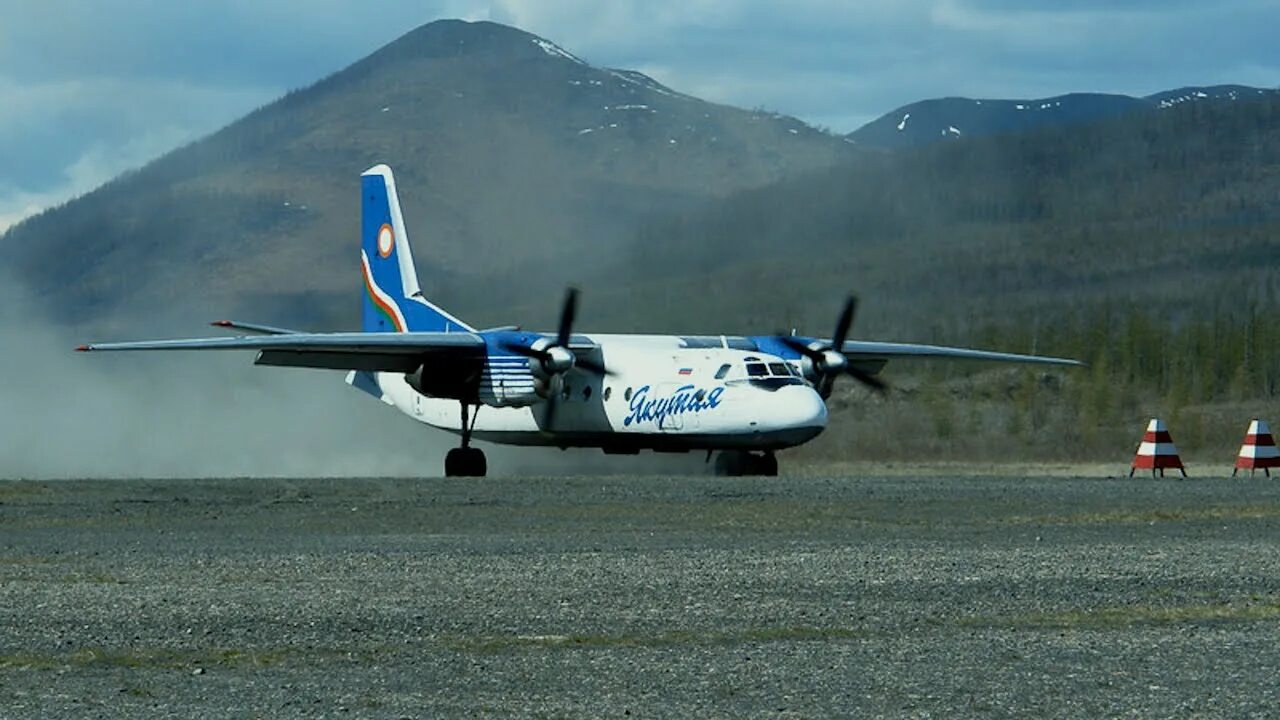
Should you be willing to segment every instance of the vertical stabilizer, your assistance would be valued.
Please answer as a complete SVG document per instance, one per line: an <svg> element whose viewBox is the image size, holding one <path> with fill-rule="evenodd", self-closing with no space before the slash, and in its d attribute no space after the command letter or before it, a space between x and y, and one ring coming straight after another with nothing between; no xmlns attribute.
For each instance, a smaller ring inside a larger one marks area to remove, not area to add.
<svg viewBox="0 0 1280 720"><path fill-rule="evenodd" d="M362 318L362 329L367 332L439 332L474 331L470 326L429 302L422 295L391 169L386 165L377 165L362 173L361 257L364 291Z"/></svg>

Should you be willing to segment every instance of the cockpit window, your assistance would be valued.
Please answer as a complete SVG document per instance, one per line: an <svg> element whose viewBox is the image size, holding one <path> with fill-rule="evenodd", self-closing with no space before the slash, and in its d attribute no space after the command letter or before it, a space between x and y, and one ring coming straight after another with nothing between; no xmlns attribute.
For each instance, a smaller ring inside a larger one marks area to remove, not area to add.
<svg viewBox="0 0 1280 720"><path fill-rule="evenodd" d="M731 368L731 364L723 364L717 371L714 376L716 380L724 379L727 375Z"/></svg>
<svg viewBox="0 0 1280 720"><path fill-rule="evenodd" d="M748 363L746 366L748 376L753 377L761 377L769 375L765 364L756 362L758 363Z"/></svg>
<svg viewBox="0 0 1280 720"><path fill-rule="evenodd" d="M750 385L772 391L790 385L803 385L805 381L792 377L766 377L764 378L752 378L748 380Z"/></svg>
<svg viewBox="0 0 1280 720"><path fill-rule="evenodd" d="M772 375L779 376L784 376L782 377L790 376L785 363L777 362L779 363L770 363L769 368Z"/></svg>

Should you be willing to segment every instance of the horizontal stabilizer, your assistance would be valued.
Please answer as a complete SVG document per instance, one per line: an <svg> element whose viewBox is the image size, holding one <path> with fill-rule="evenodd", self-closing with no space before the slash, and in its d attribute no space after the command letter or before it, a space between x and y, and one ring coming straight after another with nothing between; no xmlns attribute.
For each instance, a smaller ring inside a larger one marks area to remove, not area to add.
<svg viewBox="0 0 1280 720"><path fill-rule="evenodd" d="M299 334L299 331L260 324L243 322L228 320L221 320L211 323L211 326L222 328L238 330L255 334L268 335L276 335Z"/></svg>

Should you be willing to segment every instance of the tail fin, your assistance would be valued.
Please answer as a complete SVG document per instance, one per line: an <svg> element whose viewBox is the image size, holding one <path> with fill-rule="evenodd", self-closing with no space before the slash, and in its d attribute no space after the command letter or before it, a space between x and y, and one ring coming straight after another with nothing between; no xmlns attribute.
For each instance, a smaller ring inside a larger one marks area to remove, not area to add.
<svg viewBox="0 0 1280 720"><path fill-rule="evenodd" d="M380 164L364 172L361 178L362 189L361 256L364 290L362 321L363 330L367 332L473 332L473 328L429 302L422 296L391 170L387 165Z"/></svg>

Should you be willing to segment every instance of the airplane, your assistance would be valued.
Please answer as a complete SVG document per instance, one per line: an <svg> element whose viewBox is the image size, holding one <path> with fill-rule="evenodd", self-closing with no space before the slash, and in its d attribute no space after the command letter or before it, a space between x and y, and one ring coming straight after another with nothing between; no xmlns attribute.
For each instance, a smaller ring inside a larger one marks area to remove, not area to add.
<svg viewBox="0 0 1280 720"><path fill-rule="evenodd" d="M362 332L304 332L247 322L219 321L213 325L241 332L238 336L87 344L78 351L256 350L255 365L347 370L347 383L422 423L458 435L460 444L445 455L444 476L481 477L487 474L487 458L472 440L514 445L597 449L614 454L705 451L719 475L778 475L777 451L802 445L819 435L828 423L827 401L838 378L846 375L879 392L887 386L877 375L889 360L913 358L965 359L1072 366L1076 360L931 345L847 340L857 307L854 297L847 298L830 339L792 335L699 336L575 333L578 291L567 291L556 332L530 332L516 326L479 330L426 299L420 287L392 170L382 163L363 172L360 257L363 285Z"/></svg>

